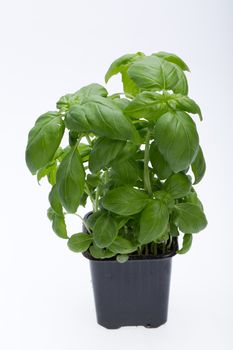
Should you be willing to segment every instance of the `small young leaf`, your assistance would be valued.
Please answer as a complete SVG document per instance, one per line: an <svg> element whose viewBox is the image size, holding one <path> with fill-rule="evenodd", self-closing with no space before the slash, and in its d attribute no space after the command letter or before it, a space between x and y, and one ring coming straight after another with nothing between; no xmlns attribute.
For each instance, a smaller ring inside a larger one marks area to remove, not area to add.
<svg viewBox="0 0 233 350"><path fill-rule="evenodd" d="M30 131L28 137L28 141L26 151L26 162L28 167L32 174L35 174L37 170L41 169L45 166L52 160L55 153L60 144L62 138L64 133L64 123L60 115L56 112L49 112L39 117L36 122L34 127Z"/></svg>
<svg viewBox="0 0 233 350"><path fill-rule="evenodd" d="M197 154L192 164L191 165L192 170L195 177L195 181L194 184L195 184L199 183L202 179L205 173L206 169L206 165L203 153L201 148L199 145L199 149Z"/></svg>
<svg viewBox="0 0 233 350"><path fill-rule="evenodd" d="M117 223L113 217L110 213L106 212L107 213L103 213L100 217L98 217L94 225L93 230L93 237L95 242L98 247L103 248L108 247L113 241L117 235L118 233L118 227Z"/></svg>
<svg viewBox="0 0 233 350"><path fill-rule="evenodd" d="M71 250L74 252L83 252L87 250L92 242L92 236L88 235L90 234L82 233L76 233L78 234L73 234L69 239L67 243L68 246L70 250Z"/></svg>
<svg viewBox="0 0 233 350"><path fill-rule="evenodd" d="M119 215L126 216L132 215L137 213L141 211L148 203L149 199L148 195L140 190L136 189L126 186L122 186L109 191L107 193L103 199L103 205L106 209L115 213Z"/></svg>
<svg viewBox="0 0 233 350"><path fill-rule="evenodd" d="M112 257L115 256L115 253L112 252L108 249L99 248L94 242L93 245L90 246L89 250L93 258L94 257L96 259L107 259Z"/></svg>
<svg viewBox="0 0 233 350"><path fill-rule="evenodd" d="M125 141L109 139L104 137L100 137L95 143L93 148L90 154L89 163L89 167L92 173L94 173L108 166L117 156L123 149L126 143Z"/></svg>
<svg viewBox="0 0 233 350"><path fill-rule="evenodd" d="M152 200L146 207L143 211L141 215L140 222L140 230L138 239L141 244L151 243L149 242L155 241L162 235L166 228L168 224L169 217L169 213L166 205L162 202L158 200Z"/></svg>
<svg viewBox="0 0 233 350"><path fill-rule="evenodd" d="M155 172L161 180L164 179L168 178L172 173L172 170L162 154L160 152L157 146L155 141L151 143L150 148L149 154L151 163Z"/></svg>
<svg viewBox="0 0 233 350"><path fill-rule="evenodd" d="M190 192L192 184L188 176L182 173L172 174L165 182L164 185L164 190L168 192L173 198L178 199L176 198L181 198L185 196Z"/></svg>
<svg viewBox="0 0 233 350"><path fill-rule="evenodd" d="M124 263L128 261L129 257L129 256L125 254L126 255L118 255L116 256L116 260L120 263Z"/></svg>
<svg viewBox="0 0 233 350"><path fill-rule="evenodd" d="M156 141L158 148L173 171L177 173L178 172L184 170L191 164L195 157L198 151L199 143L199 139L195 124L191 118L187 113L180 111L174 112L169 112L165 114L156 122L155 129L155 135Z"/></svg>
<svg viewBox="0 0 233 350"><path fill-rule="evenodd" d="M182 248L177 251L178 254L183 254L187 253L190 249L192 244L192 238L193 240L192 234L185 234L183 237L183 241Z"/></svg>
<svg viewBox="0 0 233 350"><path fill-rule="evenodd" d="M60 200L63 206L67 211L71 213L75 213L80 203L81 197L84 191L85 175L83 166L81 158L75 146L74 148L69 151L69 152L62 161L58 169L56 178L57 188Z"/></svg>
<svg viewBox="0 0 233 350"><path fill-rule="evenodd" d="M172 95L167 95L167 103L172 109L179 110L187 112L194 114L198 114L201 121L202 119L202 114L200 108L196 102L188 97L189 96L184 96L180 94L170 94Z"/></svg>
<svg viewBox="0 0 233 350"><path fill-rule="evenodd" d="M196 233L204 229L207 225L207 221L204 213L199 206L191 203L180 203L176 205L176 207L178 211L178 216L176 220L178 226L181 231L189 234Z"/></svg>

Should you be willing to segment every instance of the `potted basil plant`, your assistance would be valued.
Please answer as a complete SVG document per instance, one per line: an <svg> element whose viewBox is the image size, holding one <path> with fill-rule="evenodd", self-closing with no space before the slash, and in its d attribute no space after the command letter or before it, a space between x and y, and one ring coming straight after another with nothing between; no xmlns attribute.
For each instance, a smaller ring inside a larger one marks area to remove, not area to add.
<svg viewBox="0 0 233 350"><path fill-rule="evenodd" d="M202 120L201 110L196 102L188 96L188 86L185 71L190 71L184 61L175 54L160 52L148 56L140 52L134 54L127 54L119 58L112 63L105 76L106 83L113 75L121 73L124 92L109 95L105 87L98 84L90 84L73 93L62 96L56 104L57 110L45 113L37 119L34 126L29 133L26 151L26 163L32 174L37 176L38 182L45 176L51 185L48 214L53 230L59 237L67 240L69 248L75 252L82 252L90 261L98 323L108 328L115 328L128 325L143 325L147 327L157 327L166 322L167 316L171 265L172 258L176 253L181 254L186 253L190 248L194 235L205 228L207 223L202 204L194 188L201 180L205 172L205 162L195 122L197 116ZM65 218L68 213L80 216L83 223L83 231L70 235L67 231ZM77 211L78 207L86 205L87 199L91 201L93 209L83 219ZM60 145L64 136L68 139L66 148ZM177 238L182 237L182 246L178 249Z"/></svg>

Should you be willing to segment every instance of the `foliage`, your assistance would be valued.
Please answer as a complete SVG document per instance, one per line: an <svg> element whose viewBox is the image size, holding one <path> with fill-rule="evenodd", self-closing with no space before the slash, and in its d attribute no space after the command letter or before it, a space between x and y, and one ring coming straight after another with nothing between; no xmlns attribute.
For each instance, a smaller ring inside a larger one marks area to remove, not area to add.
<svg viewBox="0 0 233 350"><path fill-rule="evenodd" d="M60 237L68 240L68 247L75 252L88 252L95 258L100 259L116 257L119 262L126 262L129 254L140 255L157 255L168 252L171 248L173 238L183 234L183 245L177 253L183 254L189 250L194 234L204 229L207 223L201 202L198 198L193 186L200 182L205 172L205 161L201 147L195 121L195 114L202 120L202 113L197 103L188 96L188 86L185 72L190 70L184 61L175 54L160 52L147 56L139 52L122 56L112 63L105 77L106 82L115 74L121 74L124 92L110 96L105 87L98 84L90 84L73 93L62 96L56 104L57 110L53 112L48 112L39 117L29 133L26 151L26 163L32 174L37 176L38 182L46 176L52 187L49 196L48 216L51 221L54 232ZM92 201L93 213L82 219L87 231L68 235L64 216L68 213L76 214L80 205L85 206L88 198ZM68 137L68 146L62 149L61 144L63 137Z"/></svg>

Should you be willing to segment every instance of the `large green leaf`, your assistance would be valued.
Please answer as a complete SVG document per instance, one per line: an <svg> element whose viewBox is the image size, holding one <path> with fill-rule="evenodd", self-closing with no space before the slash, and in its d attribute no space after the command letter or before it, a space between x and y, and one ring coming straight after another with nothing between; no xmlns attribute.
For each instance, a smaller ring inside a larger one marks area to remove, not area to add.
<svg viewBox="0 0 233 350"><path fill-rule="evenodd" d="M148 204L143 211L141 215L140 222L140 230L138 239L141 244L145 244L150 242L155 241L160 238L163 234L168 225L169 213L166 205L161 201L155 199Z"/></svg>
<svg viewBox="0 0 233 350"><path fill-rule="evenodd" d="M186 175L182 173L172 174L165 182L164 185L164 190L168 192L174 198L181 198L185 196L190 192L192 184L189 177Z"/></svg>
<svg viewBox="0 0 233 350"><path fill-rule="evenodd" d="M63 213L62 213L59 215L54 211L52 207L51 206L48 210L47 215L50 221L51 219L52 223L52 227L54 232L61 238L66 239L68 238L66 226L65 219Z"/></svg>
<svg viewBox="0 0 233 350"><path fill-rule="evenodd" d="M81 102L83 98L85 98L89 97L93 95L97 95L101 96L106 97L108 94L107 90L102 86L98 84L94 83L86 86L85 86L76 92L75 93L67 94L61 97L57 103L56 105L59 110L64 111L68 111L71 106L73 105Z"/></svg>
<svg viewBox="0 0 233 350"><path fill-rule="evenodd" d="M134 244L129 240L123 237L119 236L117 236L108 248L110 250L116 254L128 254L134 252L136 249L137 251L137 246Z"/></svg>
<svg viewBox="0 0 233 350"><path fill-rule="evenodd" d="M182 248L177 251L178 254L183 254L187 253L190 249L192 244L192 238L193 240L192 234L185 234L183 237L183 239Z"/></svg>
<svg viewBox="0 0 233 350"><path fill-rule="evenodd" d="M86 233L76 233L78 234L73 234L69 239L67 243L68 246L70 250L71 250L74 252L86 252L93 240L92 236Z"/></svg>
<svg viewBox="0 0 233 350"><path fill-rule="evenodd" d="M115 213L119 215L126 216L135 214L141 211L147 204L150 199L146 193L134 188L126 186L122 186L109 191L107 193L103 199L103 205L106 209Z"/></svg>
<svg viewBox="0 0 233 350"><path fill-rule="evenodd" d="M182 232L191 234L192 233L196 233L204 229L207 225L207 221L204 213L200 207L200 206L190 203L180 203L176 205L176 207L178 212L178 216L176 220L177 224L179 228Z"/></svg>
<svg viewBox="0 0 233 350"><path fill-rule="evenodd" d="M186 71L190 71L188 66L187 65L181 58L176 55L172 53L162 52L163 51L153 54L154 55L158 57L162 58L167 61L171 62L179 66L182 70Z"/></svg>
<svg viewBox="0 0 233 350"><path fill-rule="evenodd" d="M83 166L81 158L78 152L76 146L69 151L69 152L62 161L58 169L56 179L57 188L60 200L63 206L68 212L75 213L80 203L81 198L84 191L85 175Z"/></svg>
<svg viewBox="0 0 233 350"><path fill-rule="evenodd" d="M155 137L158 148L168 163L170 167L174 172L178 172L187 169L194 159L198 151L199 143L199 139L195 124L192 119L187 113L180 111L174 112L168 112L161 117L156 123L155 128Z"/></svg>
<svg viewBox="0 0 233 350"><path fill-rule="evenodd" d="M98 247L103 248L108 247L113 241L117 235L118 233L118 226L117 222L111 214L107 212L105 212L99 217L97 219L94 225L93 230L93 237L95 242Z"/></svg>
<svg viewBox="0 0 233 350"><path fill-rule="evenodd" d="M73 129L82 132L92 132L100 136L104 136L112 139L125 140L130 140L136 143L140 143L140 137L136 129L128 117L126 117L120 109L116 105L112 100L99 96L93 96L93 98L82 103L82 105L78 105L71 107L69 111L66 116L66 124L69 129Z"/></svg>
<svg viewBox="0 0 233 350"><path fill-rule="evenodd" d="M195 177L195 181L194 184L195 184L199 183L202 179L205 173L206 169L206 165L203 153L201 147L199 146L198 152L191 166L193 173Z"/></svg>
<svg viewBox="0 0 233 350"><path fill-rule="evenodd" d="M150 121L156 121L160 116L168 111L168 106L166 101L166 97L165 95L150 91L143 91L143 92L137 95L130 103L123 112L133 118L144 118Z"/></svg>
<svg viewBox="0 0 233 350"><path fill-rule="evenodd" d="M155 141L151 143L150 148L149 154L151 163L155 172L158 176L161 179L165 179L169 177L172 173L172 169L170 167L168 163L158 149L158 148Z"/></svg>
<svg viewBox="0 0 233 350"><path fill-rule="evenodd" d="M89 163L89 167L91 171L92 172L96 172L108 166L117 156L123 149L126 143L125 141L109 139L104 137L100 137L95 143L93 148L90 154Z"/></svg>
<svg viewBox="0 0 233 350"><path fill-rule="evenodd" d="M52 160L55 153L60 144L62 138L64 133L64 123L60 115L56 112L49 112L39 117L36 122L34 127L30 131L28 137L28 141L26 151L26 162L28 167L32 174L35 174L37 170L45 166Z"/></svg>
<svg viewBox="0 0 233 350"><path fill-rule="evenodd" d="M145 90L149 90L151 89L156 91L167 90L171 90L176 93L180 93L187 96L188 90L188 86L186 77L180 67L172 63L158 57L151 55L143 58L133 63L128 70L128 74L138 87Z"/></svg>

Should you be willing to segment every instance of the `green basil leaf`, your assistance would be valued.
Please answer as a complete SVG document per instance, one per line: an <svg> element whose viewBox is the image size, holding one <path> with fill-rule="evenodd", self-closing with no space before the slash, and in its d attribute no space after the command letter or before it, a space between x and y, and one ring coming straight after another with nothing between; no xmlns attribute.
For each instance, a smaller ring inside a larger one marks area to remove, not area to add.
<svg viewBox="0 0 233 350"><path fill-rule="evenodd" d="M131 101L125 98L114 98L113 100L116 105L122 110L124 111L129 104L130 102Z"/></svg>
<svg viewBox="0 0 233 350"><path fill-rule="evenodd" d="M180 94L167 94L166 97L168 106L172 108L172 109L184 111L194 114L198 114L200 118L201 121L202 119L202 115L201 110L197 103L193 100L188 97L189 96L184 96Z"/></svg>
<svg viewBox="0 0 233 350"><path fill-rule="evenodd" d="M147 204L150 199L146 193L141 191L137 189L126 186L122 186L109 191L107 193L103 199L103 205L106 209L115 213L119 215L126 216L132 215L137 213L141 211Z"/></svg>
<svg viewBox="0 0 233 350"><path fill-rule="evenodd" d="M203 153L201 147L199 146L198 152L194 160L191 165L192 170L195 177L195 181L194 184L195 184L199 183L202 179L205 173L206 169L206 165Z"/></svg>
<svg viewBox="0 0 233 350"><path fill-rule="evenodd" d="M40 169L37 173L37 180L39 184L40 182L40 181L43 177L47 176L49 181L51 185L53 185L55 184L54 177L54 173L56 176L57 166L55 161L52 163L48 163L50 164ZM52 184L51 182L50 180L52 180Z"/></svg>
<svg viewBox="0 0 233 350"><path fill-rule="evenodd" d="M80 203L81 197L84 191L85 174L81 158L76 148L76 147L69 151L69 152L62 161L58 169L56 178L57 188L60 200L63 206L68 212L75 213Z"/></svg>
<svg viewBox="0 0 233 350"><path fill-rule="evenodd" d="M176 207L178 211L178 216L176 220L177 224L179 228L182 232L191 234L192 233L196 233L204 229L207 225L207 221L204 213L199 206L194 204L188 203L180 203L176 205Z"/></svg>
<svg viewBox="0 0 233 350"><path fill-rule="evenodd" d="M28 167L32 174L35 174L37 170L41 169L45 166L52 160L55 153L60 144L62 138L64 133L64 123L60 115L56 112L48 112L38 118L36 122L34 127L30 131L28 137L28 141L26 151L26 162Z"/></svg>
<svg viewBox="0 0 233 350"><path fill-rule="evenodd" d="M94 173L108 166L117 156L123 149L126 143L125 141L109 139L104 137L100 137L95 143L93 148L90 154L89 163L89 167L92 173Z"/></svg>
<svg viewBox="0 0 233 350"><path fill-rule="evenodd" d="M137 119L142 118L144 118L150 121L156 121L160 116L168 111L168 105L167 105L165 96L161 94L155 92L147 91L143 91L143 92L137 95L130 103L126 108L124 111L125 114Z"/></svg>
<svg viewBox="0 0 233 350"><path fill-rule="evenodd" d="M117 161L112 163L112 169L110 173L110 177L113 181L116 186L127 185L135 185L137 181L140 177L140 170L138 162L134 159L133 158L118 163Z"/></svg>
<svg viewBox="0 0 233 350"><path fill-rule="evenodd" d="M185 234L183 237L183 241L182 248L177 251L178 254L183 254L187 253L190 249L192 244L192 238L193 240L192 234Z"/></svg>
<svg viewBox="0 0 233 350"><path fill-rule="evenodd" d="M140 143L140 137L136 129L130 120L130 119L125 116L122 111L118 108L114 102L109 99L104 98L100 96L93 96L93 98L82 104L71 107L69 111L66 116L66 124L69 129L75 129L82 132L93 132L98 135L107 137L112 139L125 140L130 140L136 143Z"/></svg>
<svg viewBox="0 0 233 350"><path fill-rule="evenodd" d="M78 234L73 234L69 239L67 243L68 246L70 250L71 250L74 252L83 252L87 251L89 247L93 240L91 236L89 234L83 233L76 233Z"/></svg>
<svg viewBox="0 0 233 350"><path fill-rule="evenodd" d="M163 189L168 192L174 198L181 198L185 196L190 192L192 184L191 183L190 178L186 175L182 173L179 173L171 175L166 181L165 181Z"/></svg>
<svg viewBox="0 0 233 350"><path fill-rule="evenodd" d="M95 83L85 86L76 92L71 94L67 94L61 97L57 103L56 105L59 110L67 112L71 106L81 102L83 98L88 98L93 95L97 95L101 96L106 97L108 94L107 90L102 86L98 84Z"/></svg>
<svg viewBox="0 0 233 350"><path fill-rule="evenodd" d="M167 90L171 90L176 93L180 93L187 96L188 90L188 86L186 77L181 68L174 64L158 57L151 55L143 58L133 63L128 70L128 74L138 87L145 90L149 90L151 89L155 91Z"/></svg>
<svg viewBox="0 0 233 350"><path fill-rule="evenodd" d="M89 250L93 258L94 257L96 259L107 259L112 257L115 256L115 253L112 252L108 249L99 248L96 244L94 244L90 246Z"/></svg>
<svg viewBox="0 0 233 350"><path fill-rule="evenodd" d="M125 254L123 255L117 255L116 260L120 263L124 263L128 261L129 257L129 256Z"/></svg>
<svg viewBox="0 0 233 350"><path fill-rule="evenodd" d="M154 54L152 55L154 55L161 58L165 60L173 63L177 65L184 71L190 71L189 67L187 65L181 58L176 55L171 53L163 52L162 51Z"/></svg>
<svg viewBox="0 0 233 350"><path fill-rule="evenodd" d="M156 199L162 202L170 209L174 207L175 203L174 199L172 198L171 194L168 193L168 192L161 190L157 191L155 191L153 195L155 199Z"/></svg>
<svg viewBox="0 0 233 350"><path fill-rule="evenodd" d="M113 62L109 68L105 76L105 82L107 83L110 78L114 75L121 73L122 77L122 81L124 90L125 93L133 96L137 94L139 90L128 74L127 71L130 65L135 61L139 59L144 56L144 54L140 52L139 52L135 54L127 54L122 56Z"/></svg>
<svg viewBox="0 0 233 350"><path fill-rule="evenodd" d="M195 124L192 119L187 113L180 111L174 112L169 112L165 114L156 122L155 129L155 136L158 148L168 163L170 167L174 172L178 172L186 169L193 161L198 151L199 143L199 139Z"/></svg>
<svg viewBox="0 0 233 350"><path fill-rule="evenodd" d="M146 244L156 240L161 237L168 225L169 217L169 213L167 208L165 204L158 200L153 200L146 206L141 215L140 222L140 230L138 238L140 244Z"/></svg>
<svg viewBox="0 0 233 350"><path fill-rule="evenodd" d="M151 163L155 172L159 178L160 179L165 179L169 177L172 173L172 169L170 167L168 163L158 149L158 148L155 141L151 143L149 153Z"/></svg>
<svg viewBox="0 0 233 350"><path fill-rule="evenodd" d="M129 240L123 237L119 236L118 235L108 248L110 250L116 254L128 254L134 252L136 249L137 251L137 246L134 244Z"/></svg>
<svg viewBox="0 0 233 350"><path fill-rule="evenodd" d="M49 200L51 207L58 216L60 215L61 216L63 215L63 211L59 196L58 194L57 187L58 186L54 185L51 190L49 194Z"/></svg>
<svg viewBox="0 0 233 350"><path fill-rule="evenodd" d="M108 247L113 241L117 235L118 233L118 227L117 223L113 217L110 213L106 212L107 213L103 213L100 217L98 217L94 225L93 230L93 237L95 242L98 247L103 248Z"/></svg>
<svg viewBox="0 0 233 350"><path fill-rule="evenodd" d="M54 212L52 208L51 207L49 212L48 210L48 216L51 221L52 219L52 227L54 232L61 238L66 239L68 238L66 226L64 217L63 213L62 215L58 215Z"/></svg>
<svg viewBox="0 0 233 350"><path fill-rule="evenodd" d="M184 201L190 203L198 205L201 209L202 210L203 210L203 206L202 203L198 197L196 191L195 193L194 189L191 190L193 191L189 193L184 199Z"/></svg>

